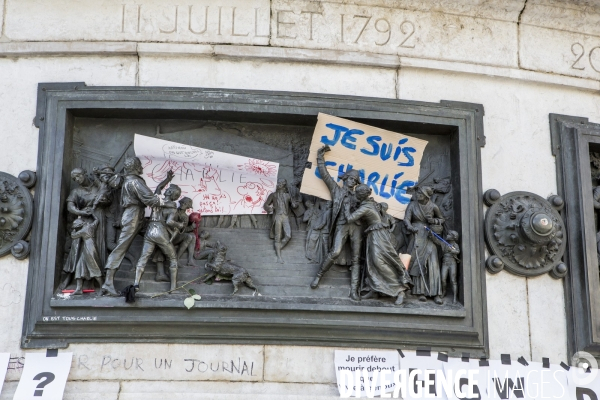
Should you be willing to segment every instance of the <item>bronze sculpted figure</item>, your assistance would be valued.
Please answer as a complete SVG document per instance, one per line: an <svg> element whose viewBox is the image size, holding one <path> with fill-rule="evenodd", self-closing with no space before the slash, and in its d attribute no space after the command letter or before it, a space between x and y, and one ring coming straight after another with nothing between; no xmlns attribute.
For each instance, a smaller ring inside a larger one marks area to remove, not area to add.
<svg viewBox="0 0 600 400"><path fill-rule="evenodd" d="M461 260L457 257L460 253L460 249L457 243L459 235L456 231L450 230L443 241L439 235L430 232L431 238L435 243L439 245L442 250L442 262L441 275L442 297L446 297L447 280L450 278L453 290L453 303L457 302L458 289L457 276L457 264Z"/></svg>
<svg viewBox="0 0 600 400"><path fill-rule="evenodd" d="M98 219L92 214L92 218L86 217L80 217L73 222L71 236L72 240L72 246L67 261L63 270L67 273L74 274L76 282L76 288L72 295L83 295L82 286L84 280L90 280L94 279L100 288L102 285L102 274L100 266L100 258L96 246L95 236L98 225Z"/></svg>
<svg viewBox="0 0 600 400"><path fill-rule="evenodd" d="M179 260L187 250L188 253L187 262L187 266L194 266L193 257L196 238L193 232L196 227L192 224L190 224L190 219L187 213L188 210L193 208L193 200L188 197L185 197L179 200L179 206L176 211L174 217L175 221L184 225L179 229L175 229L171 240L173 244L179 246L177 252L176 259Z"/></svg>
<svg viewBox="0 0 600 400"><path fill-rule="evenodd" d="M123 210L120 224L122 229L118 239L117 244L109 256L106 263L106 279L102 289L110 295L115 296L119 295L114 286L114 276L125 256L135 237L141 229L144 216L144 208L147 206L158 206L162 203L158 195L154 194L145 182L141 175L143 171L141 161L136 157L129 157L124 162L124 166L125 176L121 191L121 203Z"/></svg>
<svg viewBox="0 0 600 400"><path fill-rule="evenodd" d="M355 186L360 183L360 176L357 170L349 170L342 176L343 186L338 186L337 182L331 177L325 166L324 153L331 150L328 146L324 146L317 152L317 161L319 174L331 192L332 201L331 226L329 232L333 231L333 236L330 236L329 247L329 252L316 276L310 286L314 289L318 287L320 280L336 261L346 243L350 242L352 258L351 275L351 290L350 297L354 300L360 300L358 288L360 273L359 261L361 252L362 230L359 221L353 222L348 222L346 215L356 210L358 203L354 193Z"/></svg>
<svg viewBox="0 0 600 400"><path fill-rule="evenodd" d="M443 217L437 205L430 200L434 190L426 186L417 186L415 197L406 208L404 222L411 236L408 249L411 256L409 272L414 284L412 294L419 296L419 300L426 301L426 297L433 297L436 304L443 304L439 259L436 245L431 239L429 232L432 230L438 234L442 233Z"/></svg>
<svg viewBox="0 0 600 400"><path fill-rule="evenodd" d="M393 246L388 222L382 220L377 204L370 196L372 191L367 185L359 184L355 190L356 197L360 204L359 208L352 213L345 209L347 222L350 223L362 219L366 226L365 257L364 275L363 280L369 291L396 298L395 305L401 305L404 300L404 293L412 283L411 279L405 267L401 261Z"/></svg>
<svg viewBox="0 0 600 400"><path fill-rule="evenodd" d="M108 180L104 182L94 179L81 168L74 168L71 173L71 177L79 186L71 190L70 194L67 198L67 208L68 212L78 217L95 217L97 221L97 226L95 234L95 240L96 246L100 259L100 268L103 268L107 257L106 240L106 208L109 207L112 201L108 184Z"/></svg>
<svg viewBox="0 0 600 400"><path fill-rule="evenodd" d="M176 199L181 196L181 189L176 185L171 184L165 192L164 196L164 200L159 206L153 206L149 224L146 230L142 252L136 267L136 273L134 285L135 290L139 291L139 283L144 272L146 265L157 246L166 258L169 264L170 279L171 285L170 290L174 290L176 286L178 266L178 261L173 241L177 236L179 231L187 226L187 221L184 223L178 221ZM165 184L172 179L172 172L156 189L156 194L160 194L162 189L161 185Z"/></svg>
<svg viewBox="0 0 600 400"><path fill-rule="evenodd" d="M293 210L298 207L298 203L293 200L288 192L287 181L284 179L279 179L276 187L276 191L268 196L263 206L266 212L274 214L270 234L271 239L274 239L274 244L278 263L284 263L281 254L281 249L288 243L291 238L291 229L289 217L290 215L290 206Z"/></svg>
<svg viewBox="0 0 600 400"><path fill-rule="evenodd" d="M594 209L596 210L600 210L600 186L596 186L593 190L593 201ZM600 232L599 230L596 234L596 241L598 258L598 262L600 265ZM597 224L597 226L600 225L600 224Z"/></svg>
<svg viewBox="0 0 600 400"><path fill-rule="evenodd" d="M240 284L244 284L257 292L258 290L254 285L248 272L242 267L234 263L227 259L227 246L223 245L217 240L214 254L211 261L206 263L205 268L210 271L207 276L202 280L206 282L218 277L221 279L231 280L234 288L232 295L234 295L238 290Z"/></svg>

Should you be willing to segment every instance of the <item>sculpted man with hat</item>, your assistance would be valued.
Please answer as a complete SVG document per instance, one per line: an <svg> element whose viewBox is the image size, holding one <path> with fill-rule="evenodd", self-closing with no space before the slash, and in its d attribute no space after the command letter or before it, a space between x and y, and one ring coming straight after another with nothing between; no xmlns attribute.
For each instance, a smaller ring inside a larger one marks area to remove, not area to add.
<svg viewBox="0 0 600 400"><path fill-rule="evenodd" d="M347 243L351 245L351 292L350 297L354 300L360 300L358 291L360 274L359 258L361 253L362 232L360 221L348 222L346 215L355 211L358 207L359 203L355 196L354 189L356 185L361 183L359 172L353 169L348 171L342 176L343 186L339 186L329 173L325 166L324 153L330 150L329 146L324 146L317 152L317 165L320 176L330 190L332 202L331 227L329 231L334 233L329 236L329 252L316 276L310 286L313 290L317 288L323 275L331 268Z"/></svg>

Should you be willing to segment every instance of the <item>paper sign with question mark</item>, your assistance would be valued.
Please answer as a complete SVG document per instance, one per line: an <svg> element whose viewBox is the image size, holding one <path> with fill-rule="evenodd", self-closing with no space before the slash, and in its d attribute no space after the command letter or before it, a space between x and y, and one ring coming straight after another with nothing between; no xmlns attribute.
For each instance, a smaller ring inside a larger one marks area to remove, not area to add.
<svg viewBox="0 0 600 400"><path fill-rule="evenodd" d="M15 393L14 400L59 400L63 398L63 394L72 361L72 353L60 352L53 354L49 351L45 353L27 353L25 357L25 364L22 375Z"/></svg>

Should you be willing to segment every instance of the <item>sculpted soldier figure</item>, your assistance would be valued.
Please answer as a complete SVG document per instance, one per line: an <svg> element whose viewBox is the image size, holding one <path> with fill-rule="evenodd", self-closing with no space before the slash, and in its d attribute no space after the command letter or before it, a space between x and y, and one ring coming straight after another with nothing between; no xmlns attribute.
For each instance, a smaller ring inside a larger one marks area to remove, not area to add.
<svg viewBox="0 0 600 400"><path fill-rule="evenodd" d="M320 280L335 262L342 251L344 245L349 241L351 246L352 255L351 278L351 292L350 297L354 300L359 300L358 288L360 273L359 259L361 250L362 232L360 222L347 222L346 212L352 213L356 210L358 203L354 193L355 186L360 183L360 176L358 171L353 169L348 171L342 176L343 186L338 186L337 182L331 177L325 166L324 153L330 150L329 146L323 146L317 153L318 170L321 177L331 192L332 204L331 223L332 227L329 246L330 250L319 271L310 286L314 289L318 287Z"/></svg>
<svg viewBox="0 0 600 400"><path fill-rule="evenodd" d="M286 179L279 179L276 187L276 191L268 196L262 208L269 213L273 213L273 220L271 230L270 237L275 240L275 247L277 258L279 263L284 263L281 254L281 249L288 243L291 238L291 229L289 217L290 213L290 208L297 208L298 204L291 197L288 192L287 183Z"/></svg>
<svg viewBox="0 0 600 400"><path fill-rule="evenodd" d="M122 229L114 249L109 256L106 263L106 279L102 288L104 292L115 297L119 295L114 286L114 277L135 237L141 229L142 223L144 216L144 210L146 206L159 206L161 203L159 196L154 194L141 176L143 170L141 162L138 157L129 157L124 162L125 176L121 191L121 203L123 211L121 222ZM162 190L173 176L173 172L169 172L166 180L160 184Z"/></svg>
<svg viewBox="0 0 600 400"><path fill-rule="evenodd" d="M134 289L138 292L140 281L145 269L146 264L152 255L156 247L160 249L166 258L169 264L170 279L171 285L170 290L174 290L176 286L178 266L176 253L173 241L178 234L178 232L187 226L187 222L179 222L178 220L176 200L181 196L181 190L178 185L171 184L164 194L164 201L159 206L153 206L149 224L146 230L142 252L136 267L136 273L134 285ZM160 188L157 188L156 194L160 194Z"/></svg>

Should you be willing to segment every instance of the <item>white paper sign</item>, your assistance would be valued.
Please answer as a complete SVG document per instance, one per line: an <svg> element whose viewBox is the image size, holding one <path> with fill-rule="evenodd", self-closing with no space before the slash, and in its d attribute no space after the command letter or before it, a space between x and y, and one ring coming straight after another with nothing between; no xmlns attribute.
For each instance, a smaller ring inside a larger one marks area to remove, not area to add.
<svg viewBox="0 0 600 400"><path fill-rule="evenodd" d="M240 156L135 134L134 149L137 157L141 160L144 170L143 177L150 188L154 190L166 177L169 169L176 173L171 183L178 185L182 190L182 197L188 197L193 200L194 210L204 215L217 215L264 214L263 205L269 194L275 190L279 167L279 163Z"/></svg>
<svg viewBox="0 0 600 400"><path fill-rule="evenodd" d="M28 353L25 357L25 365L13 400L62 400L63 394L71 365L73 353L67 353L59 352L56 357L46 357L46 353Z"/></svg>
<svg viewBox="0 0 600 400"><path fill-rule="evenodd" d="M321 179L317 166L317 151L326 144L332 149L324 154L325 166L332 177L337 180L350 169L358 170L361 175L361 180L372 188L372 197L378 202L385 202L389 205L388 214L403 220L405 210L411 197L406 190L415 185L419 177L421 160L428 142L424 140L325 114L319 113L310 148L308 160L313 165L304 171L301 192L307 194L330 200L330 193L325 183Z"/></svg>
<svg viewBox="0 0 600 400"><path fill-rule="evenodd" d="M576 367L571 367L567 374L569 393L570 399L577 400L600 400L600 388L599 369L593 369L589 372L588 372L582 368Z"/></svg>
<svg viewBox="0 0 600 400"><path fill-rule="evenodd" d="M9 361L10 357L10 353L0 353L0 393L1 395L3 385L6 375Z"/></svg>
<svg viewBox="0 0 600 400"><path fill-rule="evenodd" d="M405 399L416 399L429 398L448 399L443 392L437 393L436 382L436 373L443 369L443 363L437 359L437 353L430 353L430 355L418 355L413 351L404 351L405 357L400 359L400 368L406 371L407 389L406 394L401 391L401 396ZM412 370L415 375L411 378ZM416 370L419 370L418 374Z"/></svg>
<svg viewBox="0 0 600 400"><path fill-rule="evenodd" d="M359 385L360 393L360 397L368 397L379 396L383 387L383 393L388 393L394 391L393 374L399 367L398 359L399 355L396 351L357 351L335 350L335 364L338 387L341 396L346 397L350 392L354 398L357 388L357 382ZM348 385L349 381L346 379L341 379L342 371L351 373L352 386Z"/></svg>
<svg viewBox="0 0 600 400"><path fill-rule="evenodd" d="M449 400L487 398L487 376L489 369L487 366L479 366L479 360L472 359L468 361L464 361L460 358L448 358L448 361L443 363L444 372L447 379L453 381L455 387L450 392L450 396L447 396ZM469 397L469 384L472 388L473 395Z"/></svg>

